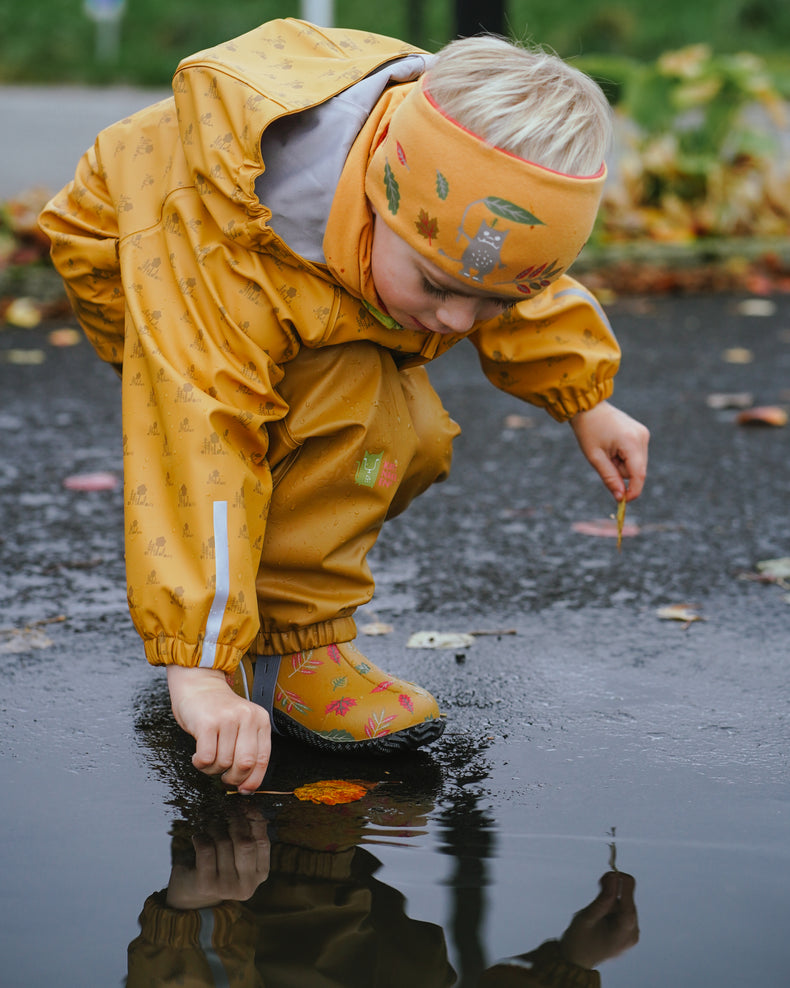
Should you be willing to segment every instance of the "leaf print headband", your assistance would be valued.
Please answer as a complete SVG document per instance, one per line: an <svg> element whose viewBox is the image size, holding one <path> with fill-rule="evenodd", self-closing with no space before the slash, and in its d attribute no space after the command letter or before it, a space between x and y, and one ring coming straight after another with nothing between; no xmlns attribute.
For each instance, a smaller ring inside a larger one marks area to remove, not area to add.
<svg viewBox="0 0 790 988"><path fill-rule="evenodd" d="M423 85L416 85L393 113L388 130L372 157L366 173L365 191L374 209L396 234L451 277L493 294L522 299L538 293L563 273L578 255L592 231L606 176L605 164L594 176L572 176L548 169L490 145L442 112Z"/></svg>

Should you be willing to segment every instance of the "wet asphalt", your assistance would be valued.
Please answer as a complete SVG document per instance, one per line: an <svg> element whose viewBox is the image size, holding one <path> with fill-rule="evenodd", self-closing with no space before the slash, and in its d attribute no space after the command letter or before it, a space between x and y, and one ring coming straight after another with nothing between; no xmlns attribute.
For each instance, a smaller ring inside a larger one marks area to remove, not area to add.
<svg viewBox="0 0 790 988"><path fill-rule="evenodd" d="M466 952L439 897L471 879L441 870L447 855L479 866L472 884L486 889L476 936L488 958L523 950L560 931L545 918L579 909L606 864L606 833L617 825L619 861L637 876L643 932L640 946L604 970L604 985L784 985L790 854L788 629L790 588L756 579L758 562L790 556L790 428L737 425L735 410L709 407L712 394L750 392L756 405L790 405L790 297L780 296L750 307L741 296L621 299L608 308L625 355L613 401L651 428L650 482L626 518L639 529L617 551L614 539L579 533L577 523L608 519L615 507L576 447L570 430L488 386L471 346L460 346L432 366L431 378L462 429L451 476L387 526L370 558L378 592L359 620L390 623L391 633L359 641L376 662L433 690L447 715L446 735L423 760L390 770L416 789L430 776L429 830L434 836L411 855L377 849L385 877L407 896L411 915L445 925L451 957L468 985L483 961ZM64 488L65 478L97 470L121 475L119 383L85 343L57 348L47 334L70 323L67 318L28 329L0 329L0 745L3 787L0 833L5 878L0 894L0 946L14 985L119 983L144 898L168 881L170 821L212 794L188 765L189 744L169 722L161 672L148 668L125 609L121 490L83 492ZM283 745L274 774L385 773L384 768L327 765L304 750ZM424 630L477 634L472 645L447 649L409 649L409 636ZM692 623L660 619L658 610L671 604L694 608Z"/></svg>

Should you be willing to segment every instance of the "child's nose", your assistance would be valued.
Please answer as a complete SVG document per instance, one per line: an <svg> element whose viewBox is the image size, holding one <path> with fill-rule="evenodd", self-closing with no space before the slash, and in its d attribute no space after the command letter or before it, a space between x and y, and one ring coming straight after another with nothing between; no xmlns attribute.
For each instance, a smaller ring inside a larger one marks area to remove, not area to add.
<svg viewBox="0 0 790 988"><path fill-rule="evenodd" d="M445 328L459 333L468 331L474 324L478 316L478 300L473 297L455 296L442 301L436 313L437 318Z"/></svg>

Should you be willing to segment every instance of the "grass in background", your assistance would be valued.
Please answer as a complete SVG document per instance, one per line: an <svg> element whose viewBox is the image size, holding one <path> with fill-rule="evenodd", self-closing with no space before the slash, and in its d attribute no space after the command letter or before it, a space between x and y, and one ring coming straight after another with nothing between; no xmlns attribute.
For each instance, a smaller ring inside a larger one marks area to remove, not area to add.
<svg viewBox="0 0 790 988"><path fill-rule="evenodd" d="M83 0L0 0L0 82L126 83L147 86L167 85L177 62L183 56L245 32L265 20L280 16L300 16L299 0L126 0L118 62L97 62L95 25L84 14ZM596 55L627 56L650 61L665 50L706 41L718 52L749 50L769 55L769 62L787 66L790 47L790 4L773 0L716 0L706 3L670 0L508 0L509 31L513 36L550 45L564 57ZM335 20L338 25L365 29L404 38L434 51L453 36L453 5L451 0L396 0L384 5L362 0L335 0Z"/></svg>

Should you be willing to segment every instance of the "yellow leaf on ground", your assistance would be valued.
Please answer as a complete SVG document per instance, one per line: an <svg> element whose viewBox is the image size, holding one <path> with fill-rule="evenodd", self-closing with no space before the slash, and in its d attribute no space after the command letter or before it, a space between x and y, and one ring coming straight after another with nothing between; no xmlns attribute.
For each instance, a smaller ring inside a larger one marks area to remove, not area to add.
<svg viewBox="0 0 790 988"><path fill-rule="evenodd" d="M26 365L30 366L43 364L46 359L46 355L44 351L39 349L10 349L4 353L4 359L9 363L17 365Z"/></svg>
<svg viewBox="0 0 790 988"><path fill-rule="evenodd" d="M377 636L389 634L394 630L392 625L377 621L372 621L360 626L359 629L362 633L371 636Z"/></svg>
<svg viewBox="0 0 790 988"><path fill-rule="evenodd" d="M40 307L34 299L27 297L20 297L13 300L5 312L5 321L10 325L22 328L33 328L41 322L42 317Z"/></svg>
<svg viewBox="0 0 790 988"><path fill-rule="evenodd" d="M733 364L745 364L750 363L754 360L754 355L752 351L743 347L733 347L725 350L722 355L724 361Z"/></svg>
<svg viewBox="0 0 790 988"><path fill-rule="evenodd" d="M694 605L682 604L672 605L659 608L656 613L659 618L663 620L673 620L682 622L687 625L693 622L705 620L698 614Z"/></svg>

